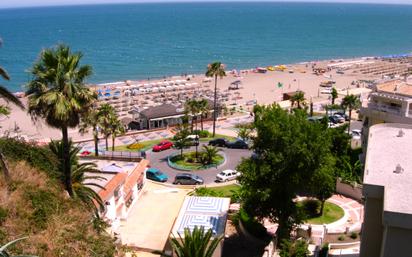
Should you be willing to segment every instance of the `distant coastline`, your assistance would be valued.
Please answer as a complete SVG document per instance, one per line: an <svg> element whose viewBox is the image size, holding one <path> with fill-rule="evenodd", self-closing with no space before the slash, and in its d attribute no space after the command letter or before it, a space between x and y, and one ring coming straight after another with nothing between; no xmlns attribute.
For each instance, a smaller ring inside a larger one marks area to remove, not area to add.
<svg viewBox="0 0 412 257"><path fill-rule="evenodd" d="M381 56L396 53L407 53L412 51L412 35L410 31L412 24L412 6L389 6L370 4L269 3L231 2L233 3L159 4L154 9L152 4L140 4L56 7L57 8L34 8L14 10L1 10L0 21L2 28L0 35L5 44L0 49L0 64L9 71L12 81L1 83L13 91L22 91L22 86L31 78L25 71L30 68L42 49L63 42L71 46L74 51L80 51L84 54L83 63L91 65L95 71L89 83L106 83L112 81L155 79L183 74L196 74L203 73L208 63L218 61L225 63L229 69L244 69L277 64L292 64L307 61L354 58L358 56Z"/></svg>

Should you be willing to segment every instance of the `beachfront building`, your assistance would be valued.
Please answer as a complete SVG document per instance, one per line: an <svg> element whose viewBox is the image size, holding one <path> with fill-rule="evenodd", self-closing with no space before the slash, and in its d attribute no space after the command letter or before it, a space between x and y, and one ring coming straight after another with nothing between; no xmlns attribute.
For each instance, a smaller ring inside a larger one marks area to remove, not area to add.
<svg viewBox="0 0 412 257"><path fill-rule="evenodd" d="M393 123L412 124L412 76L404 80L393 80L378 84L373 92L369 96L369 101L363 103L360 112L363 117L364 126L363 129L363 140L366 144L368 128L376 124L385 123Z"/></svg>
<svg viewBox="0 0 412 257"><path fill-rule="evenodd" d="M166 128L180 124L182 122L182 118L185 114L185 110L183 106L178 107L174 105L170 104L161 104L163 105L153 106L138 112L133 113L133 121L130 122L128 126L130 129L137 130L149 130L153 129ZM213 101L208 100L208 106L209 112L204 115L204 120L212 119L213 115Z"/></svg>
<svg viewBox="0 0 412 257"><path fill-rule="evenodd" d="M365 167L365 171L363 185L363 195L365 200L364 211L364 221L362 227L362 236L360 252L361 257L379 256L382 257L404 257L411 256L412 250L412 191L411 187L412 183L412 163L410 160L410 154L412 151L412 125L390 123L392 124L380 124L372 126L369 130L368 146Z"/></svg>
<svg viewBox="0 0 412 257"><path fill-rule="evenodd" d="M203 226L206 230L211 229L213 233L212 239L218 237L223 236L225 233L227 219L230 202L230 198L210 197L204 197L186 196L178 216L172 229L171 236L178 237L179 233L182 237L184 234L184 229L187 228L191 230L196 226L199 227ZM222 240L217 247L212 257L220 257L222 254L224 240ZM172 249L170 243L167 243L165 248L166 252L172 254Z"/></svg>
<svg viewBox="0 0 412 257"><path fill-rule="evenodd" d="M116 231L120 225L120 220L126 220L130 211L141 195L142 189L145 183L145 172L149 164L148 160L142 159L138 162L111 161L101 160L95 160L94 163L96 163L100 172L87 174L87 176L99 176L105 179L104 180L96 179L89 180L86 182L98 184L106 189L103 189L92 186L91 187L101 198L105 204L104 210L101 210L101 216L111 225L112 231Z"/></svg>

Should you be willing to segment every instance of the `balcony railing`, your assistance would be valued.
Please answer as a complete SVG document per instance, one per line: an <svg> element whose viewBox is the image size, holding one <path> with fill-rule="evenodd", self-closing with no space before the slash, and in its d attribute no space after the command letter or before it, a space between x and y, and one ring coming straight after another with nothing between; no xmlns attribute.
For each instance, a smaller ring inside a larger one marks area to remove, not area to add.
<svg viewBox="0 0 412 257"><path fill-rule="evenodd" d="M378 104L371 104L371 102L368 106L369 109L382 112L390 113L392 114L401 115L401 109L400 107L396 107L388 105Z"/></svg>

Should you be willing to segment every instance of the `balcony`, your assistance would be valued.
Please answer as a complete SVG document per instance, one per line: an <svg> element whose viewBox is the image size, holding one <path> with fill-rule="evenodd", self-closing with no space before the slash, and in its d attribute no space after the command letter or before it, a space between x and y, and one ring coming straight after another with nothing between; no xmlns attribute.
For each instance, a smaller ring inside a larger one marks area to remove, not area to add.
<svg viewBox="0 0 412 257"><path fill-rule="evenodd" d="M392 106L384 104L377 104L369 103L368 106L369 109L372 110L380 112L388 113L397 115L401 115L401 108L399 107Z"/></svg>

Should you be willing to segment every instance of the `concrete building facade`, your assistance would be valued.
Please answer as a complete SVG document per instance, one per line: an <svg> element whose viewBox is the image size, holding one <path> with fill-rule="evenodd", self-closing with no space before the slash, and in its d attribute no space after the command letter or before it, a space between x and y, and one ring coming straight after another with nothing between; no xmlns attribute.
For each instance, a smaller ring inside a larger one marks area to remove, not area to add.
<svg viewBox="0 0 412 257"><path fill-rule="evenodd" d="M362 228L362 237L360 253L360 257L394 257L403 257L412 256L412 161L410 161L410 154L412 151L412 125L390 123L374 125L369 129L367 154L365 164L363 194L365 200L364 213L364 222Z"/></svg>

